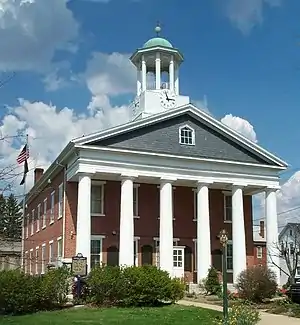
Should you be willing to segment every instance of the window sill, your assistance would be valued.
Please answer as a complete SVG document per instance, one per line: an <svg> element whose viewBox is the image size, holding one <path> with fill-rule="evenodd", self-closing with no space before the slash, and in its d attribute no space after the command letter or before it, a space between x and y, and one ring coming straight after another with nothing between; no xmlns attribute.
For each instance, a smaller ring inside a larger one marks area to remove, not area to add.
<svg viewBox="0 0 300 325"><path fill-rule="evenodd" d="M173 217L173 221L175 221L177 219ZM161 217L158 217L158 221L160 218Z"/></svg>
<svg viewBox="0 0 300 325"><path fill-rule="evenodd" d="M37 229L36 232L37 233L41 230L39 229Z"/></svg>
<svg viewBox="0 0 300 325"><path fill-rule="evenodd" d="M46 228L46 225L44 225L43 227L42 225L42 230Z"/></svg>
<svg viewBox="0 0 300 325"><path fill-rule="evenodd" d="M134 216L134 219L140 219L140 216Z"/></svg>
<svg viewBox="0 0 300 325"><path fill-rule="evenodd" d="M61 219L63 216L61 215L62 216L58 216L57 220Z"/></svg>
<svg viewBox="0 0 300 325"><path fill-rule="evenodd" d="M232 221L228 220L224 220L224 223L231 224L232 224Z"/></svg>
<svg viewBox="0 0 300 325"><path fill-rule="evenodd" d="M34 234L35 233L31 233L30 236L33 236Z"/></svg>
<svg viewBox="0 0 300 325"><path fill-rule="evenodd" d="M50 225L54 224L54 220L52 221L50 221L49 225Z"/></svg>
<svg viewBox="0 0 300 325"><path fill-rule="evenodd" d="M198 220L194 218L193 221L194 222L196 222Z"/></svg>
<svg viewBox="0 0 300 325"><path fill-rule="evenodd" d="M229 274L233 273L233 270L227 270L227 273L231 273Z"/></svg>
<svg viewBox="0 0 300 325"><path fill-rule="evenodd" d="M106 215L103 213L91 213L91 217L103 217Z"/></svg>

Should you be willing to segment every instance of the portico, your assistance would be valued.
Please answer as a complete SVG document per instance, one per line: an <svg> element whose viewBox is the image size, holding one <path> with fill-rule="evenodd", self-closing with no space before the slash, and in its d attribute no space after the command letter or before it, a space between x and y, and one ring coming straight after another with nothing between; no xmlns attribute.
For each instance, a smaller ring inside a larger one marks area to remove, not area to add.
<svg viewBox="0 0 300 325"><path fill-rule="evenodd" d="M210 189L225 191L232 194L232 220L231 225L232 229L233 261L233 281L234 283L239 273L247 268L247 263L244 214L244 195L251 195L254 186L236 184L232 182L224 183L215 182L210 179L193 180L178 178L168 175L162 174L155 178L151 177L145 178L137 173L129 172L112 175L97 173L91 174L80 174L78 184L78 199L76 252L88 256L88 266L90 270L90 255L91 221L87 216L91 216L91 204L87 203L91 201L91 185L93 181L99 179L108 181L115 178L120 184L120 208L118 241L119 245L119 265L126 266L131 266L135 264L134 245L135 237L139 235L134 232L134 223L135 223L133 194L134 190L134 184L140 184L144 182L156 184L159 191L159 222L158 226L159 242L159 267L174 276L173 255L173 228L175 222L173 208L173 189L184 184L191 192L196 189L196 205L197 203L195 226L197 237L196 259L197 263L197 279L198 283L206 277L208 269L212 266L210 201L209 196ZM266 224L269 250L273 247L277 237L276 214L276 189L268 188L266 197L267 219ZM276 272L270 259L269 264ZM224 225L220 224L220 230Z"/></svg>

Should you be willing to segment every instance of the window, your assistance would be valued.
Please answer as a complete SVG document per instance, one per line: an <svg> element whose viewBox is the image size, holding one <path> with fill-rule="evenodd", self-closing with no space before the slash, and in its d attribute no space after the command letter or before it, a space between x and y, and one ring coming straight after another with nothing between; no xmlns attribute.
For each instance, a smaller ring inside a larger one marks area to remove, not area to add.
<svg viewBox="0 0 300 325"><path fill-rule="evenodd" d="M290 251L289 251L291 255L293 255L295 251L294 250L294 243L290 243L289 245L290 247Z"/></svg>
<svg viewBox="0 0 300 325"><path fill-rule="evenodd" d="M224 221L227 222L232 222L232 196L228 194L224 194Z"/></svg>
<svg viewBox="0 0 300 325"><path fill-rule="evenodd" d="M54 221L54 212L55 196L55 192L54 190L51 194L50 203L50 223L51 225Z"/></svg>
<svg viewBox="0 0 300 325"><path fill-rule="evenodd" d="M104 213L104 184L100 184L102 185L92 185L91 190L91 214L94 215L103 215Z"/></svg>
<svg viewBox="0 0 300 325"><path fill-rule="evenodd" d="M230 241L229 243L228 241L227 248L227 271L232 272L233 270L233 248L232 241Z"/></svg>
<svg viewBox="0 0 300 325"><path fill-rule="evenodd" d="M138 194L139 184L134 184L133 191L133 211L134 217L138 217L139 216L138 205Z"/></svg>
<svg viewBox="0 0 300 325"><path fill-rule="evenodd" d="M28 271L28 251L26 251L25 254L24 268L24 272L27 273Z"/></svg>
<svg viewBox="0 0 300 325"><path fill-rule="evenodd" d="M197 205L197 189L193 189L194 199L194 219L192 220L196 221L197 219L198 208Z"/></svg>
<svg viewBox="0 0 300 325"><path fill-rule="evenodd" d="M31 218L31 235L33 235L34 231L34 225L35 217L34 219L35 215L35 211L33 208Z"/></svg>
<svg viewBox="0 0 300 325"><path fill-rule="evenodd" d="M93 268L96 266L101 265L102 261L102 243L103 237L101 236L92 236L91 241L91 268Z"/></svg>
<svg viewBox="0 0 300 325"><path fill-rule="evenodd" d="M46 227L47 211L47 199L45 199L43 203L43 216L42 227L44 228Z"/></svg>
<svg viewBox="0 0 300 325"><path fill-rule="evenodd" d="M41 274L44 274L45 272L45 254L46 244L44 244L42 245L41 258Z"/></svg>
<svg viewBox="0 0 300 325"><path fill-rule="evenodd" d="M58 190L58 218L61 218L63 215L63 184L60 184Z"/></svg>
<svg viewBox="0 0 300 325"><path fill-rule="evenodd" d="M33 254L33 249L30 249L29 258L29 273L32 274L32 268Z"/></svg>
<svg viewBox="0 0 300 325"><path fill-rule="evenodd" d="M35 258L35 273L38 274L38 269L39 255L39 247L36 247Z"/></svg>
<svg viewBox="0 0 300 325"><path fill-rule="evenodd" d="M198 271L197 270L197 239L193 239L194 245L194 272Z"/></svg>
<svg viewBox="0 0 300 325"><path fill-rule="evenodd" d="M27 218L26 223L26 238L28 238L29 234L29 214L27 214L26 220Z"/></svg>
<svg viewBox="0 0 300 325"><path fill-rule="evenodd" d="M37 208L37 220L36 231L38 232L40 230L40 226L41 210L41 204L39 204Z"/></svg>
<svg viewBox="0 0 300 325"><path fill-rule="evenodd" d="M258 259L262 259L263 255L263 250L261 246L258 246L257 249L257 257Z"/></svg>
<svg viewBox="0 0 300 325"><path fill-rule="evenodd" d="M155 237L154 240L154 246L155 258L154 265L158 267L159 267L160 263L159 248L160 243L159 238ZM173 238L173 246L178 246L179 242L179 238Z"/></svg>
<svg viewBox="0 0 300 325"><path fill-rule="evenodd" d="M183 126L179 128L179 142L180 144L189 145L195 145L195 132L191 127L187 126Z"/></svg>
<svg viewBox="0 0 300 325"><path fill-rule="evenodd" d="M173 249L173 267L177 267L181 268L183 265L183 249Z"/></svg>
<svg viewBox="0 0 300 325"><path fill-rule="evenodd" d="M49 263L50 263L54 262L54 258L53 245L53 240L49 242Z"/></svg>
<svg viewBox="0 0 300 325"><path fill-rule="evenodd" d="M137 236L134 240L134 266L138 266L139 265L138 260L138 255L139 239Z"/></svg>
<svg viewBox="0 0 300 325"><path fill-rule="evenodd" d="M62 256L62 237L59 237L57 240L57 256L58 260L61 260Z"/></svg>
<svg viewBox="0 0 300 325"><path fill-rule="evenodd" d="M289 232L291 237L292 235L293 237L293 232L291 228Z"/></svg>
<svg viewBox="0 0 300 325"><path fill-rule="evenodd" d="M300 268L299 265L296 269L296 276L300 276Z"/></svg>

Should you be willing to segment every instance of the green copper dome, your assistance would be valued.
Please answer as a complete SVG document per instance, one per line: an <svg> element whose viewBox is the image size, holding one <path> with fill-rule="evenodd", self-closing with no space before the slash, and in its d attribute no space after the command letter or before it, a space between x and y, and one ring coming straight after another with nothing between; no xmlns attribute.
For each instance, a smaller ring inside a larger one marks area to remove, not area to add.
<svg viewBox="0 0 300 325"><path fill-rule="evenodd" d="M162 47L173 48L172 44L167 40L163 38L159 37L155 37L147 41L143 46L143 48L147 48L160 46Z"/></svg>

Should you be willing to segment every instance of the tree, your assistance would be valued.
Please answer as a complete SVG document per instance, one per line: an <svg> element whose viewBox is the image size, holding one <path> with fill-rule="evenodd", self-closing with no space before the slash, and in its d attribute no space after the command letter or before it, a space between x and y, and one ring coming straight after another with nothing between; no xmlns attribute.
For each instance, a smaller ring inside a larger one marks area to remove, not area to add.
<svg viewBox="0 0 300 325"><path fill-rule="evenodd" d="M4 235L7 239L21 240L22 230L22 216L23 218L22 212L20 208L20 206L16 198L13 194L9 194L11 195L6 199L5 216L4 218L5 222L5 226Z"/></svg>

